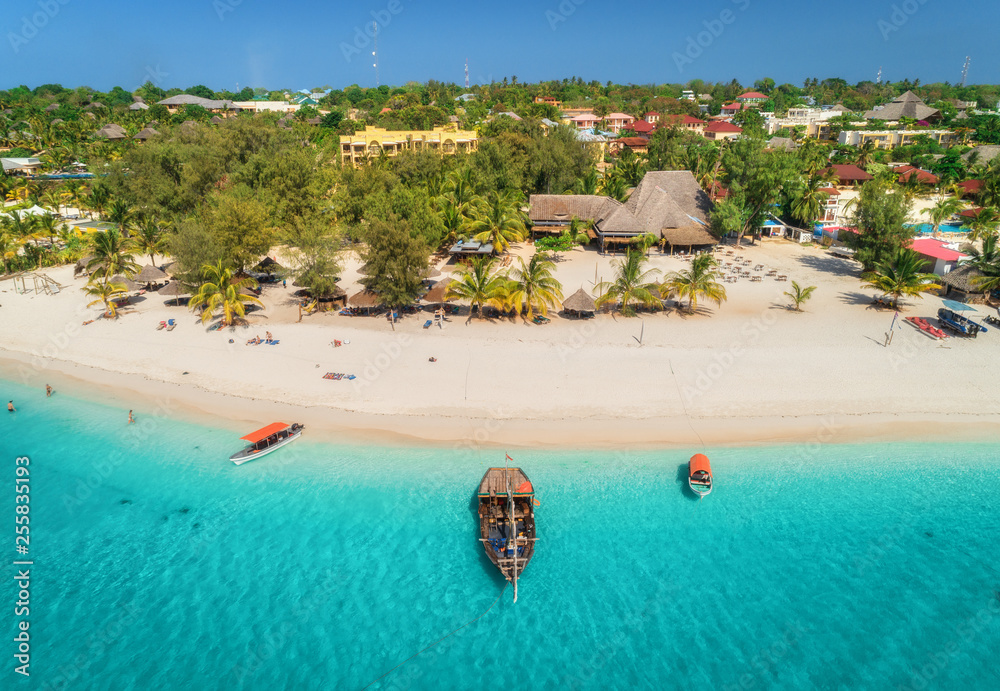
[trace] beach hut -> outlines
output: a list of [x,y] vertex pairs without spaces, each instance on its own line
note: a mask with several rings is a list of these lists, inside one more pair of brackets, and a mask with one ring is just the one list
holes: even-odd
[[582,287],[577,292],[567,298],[563,303],[563,307],[565,311],[576,316],[582,316],[593,315],[597,309],[595,301]]
[[451,301],[445,297],[448,288],[453,281],[452,279],[445,279],[447,280],[437,281],[425,295],[420,300],[421,303],[427,305],[440,305]]
[[159,283],[167,278],[167,274],[163,271],[151,265],[146,265],[133,279],[136,283],[145,284]]
[[161,134],[158,131],[151,127],[146,127],[136,134],[133,139],[140,141],[145,141]]
[[348,305],[355,308],[367,311],[377,307],[381,304],[381,297],[369,289],[365,289],[360,292],[353,295],[348,298]]

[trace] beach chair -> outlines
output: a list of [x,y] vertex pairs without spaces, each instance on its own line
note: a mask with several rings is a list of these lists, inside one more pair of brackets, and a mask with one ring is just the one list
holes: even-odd
[[167,325],[167,321],[160,321],[157,327],[156,326],[156,330],[161,330],[165,329]]
[[433,324],[432,320],[426,320],[424,324],[423,325],[423,329],[429,329],[432,325]]
[[177,325],[174,319],[169,319],[166,328],[167,331],[172,331],[176,326]]

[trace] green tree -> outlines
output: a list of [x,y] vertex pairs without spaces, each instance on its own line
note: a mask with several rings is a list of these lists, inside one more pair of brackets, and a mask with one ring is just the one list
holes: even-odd
[[386,221],[374,219],[363,234],[366,245],[360,254],[368,268],[368,276],[361,279],[360,283],[380,296],[384,305],[391,307],[402,307],[412,304],[422,290],[422,276],[428,265],[430,251],[424,240],[413,231],[408,221],[391,217]]
[[830,183],[825,175],[817,173],[793,187],[791,194],[791,215],[806,227],[810,229],[822,213],[829,194],[825,190]]
[[86,267],[92,276],[103,278],[105,283],[114,275],[121,274],[127,277],[133,276],[139,269],[134,257],[132,243],[123,236],[117,227],[93,233],[91,237],[91,248],[92,258]]
[[743,221],[738,233],[739,239],[748,234],[757,236],[772,206],[777,200],[786,181],[797,174],[795,157],[787,152],[766,150],[766,145],[762,138],[746,137],[730,142],[722,154],[723,181],[729,192],[726,202],[732,207],[722,211],[727,217],[713,226],[720,227],[730,225],[737,219]]
[[890,259],[877,263],[873,270],[865,275],[865,286],[876,289],[893,298],[893,305],[899,310],[899,300],[903,297],[922,297],[923,293],[938,289],[941,287],[936,281],[940,279],[937,275],[923,272],[928,262],[911,249],[899,248]]
[[817,286],[802,287],[795,281],[791,281],[792,291],[785,291],[784,294],[792,300],[795,312],[802,312],[801,305],[811,298]]
[[995,207],[983,207],[976,212],[972,217],[967,220],[964,225],[970,230],[969,239],[975,241],[985,238],[996,236],[998,223],[1000,223],[1000,213]]
[[646,306],[660,306],[660,290],[654,278],[660,273],[658,269],[644,270],[646,260],[641,252],[632,250],[628,252],[624,260],[616,260],[612,263],[615,270],[614,280],[601,282],[594,289],[600,294],[596,301],[598,308],[609,303],[620,304],[621,313],[625,316],[635,316],[635,310],[633,305],[637,303]]
[[[482,318],[484,305],[489,305],[501,310],[506,309],[509,303],[510,288],[508,279],[493,270],[495,259],[491,257],[477,257],[467,266],[462,267],[446,290],[446,299],[462,299],[468,301]],[[470,311],[469,322],[472,316]]]
[[121,232],[123,236],[128,237],[131,229],[135,223],[135,216],[131,204],[124,199],[116,198],[111,203],[108,215],[108,220],[116,225]]
[[690,269],[674,272],[668,275],[664,283],[664,287],[671,295],[675,295],[681,299],[688,298],[688,311],[694,312],[697,306],[698,299],[702,297],[715,302],[719,307],[727,298],[725,288],[719,281],[718,263],[711,254],[700,254],[693,258]]
[[954,197],[950,197],[938,201],[934,206],[923,210],[923,213],[928,215],[933,226],[933,232],[937,233],[942,223],[956,213],[961,210],[963,205],[961,199]]
[[219,245],[226,265],[234,267],[238,271],[244,271],[270,250],[276,234],[267,207],[248,188],[239,186],[214,195],[202,214],[202,223]]
[[249,277],[240,279],[236,278],[232,270],[224,267],[221,262],[214,265],[205,265],[202,269],[203,281],[188,305],[192,311],[201,310],[201,322],[207,325],[218,313],[222,316],[221,326],[228,327],[245,318],[247,305],[263,306],[259,299],[242,291],[258,287],[256,281]]
[[987,295],[996,290],[1000,289],[1000,244],[996,235],[992,235],[984,237],[981,250],[973,245],[966,250],[970,257],[962,263],[973,265],[982,275],[973,279],[973,285]]
[[507,251],[511,242],[521,242],[527,233],[520,205],[519,193],[491,193],[486,203],[474,210],[472,219],[468,224],[468,233],[479,242],[492,244],[494,251],[499,254]]
[[340,259],[341,236],[328,214],[316,214],[305,218],[296,218],[286,232],[286,243],[293,250],[291,254],[298,283],[308,289],[313,297],[319,298],[332,296],[338,291],[337,281],[342,269]]
[[142,254],[149,254],[150,264],[155,266],[155,254],[162,254],[166,246],[166,241],[163,228],[155,218],[146,216],[140,220],[132,237],[135,249]]
[[561,283],[553,275],[555,264],[546,255],[535,253],[527,263],[519,257],[519,265],[511,270],[510,277],[514,283],[509,298],[514,307],[526,312],[526,319],[532,320],[536,308],[543,315],[547,315],[549,308],[558,305],[563,299]]
[[103,304],[105,310],[104,315],[117,319],[117,310],[114,300],[116,297],[126,293],[127,289],[124,283],[110,283],[106,280],[102,282],[97,280],[94,276],[82,289],[88,296],[96,298],[86,306],[89,307],[99,304]]
[[872,181],[863,185],[855,207],[854,224],[858,232],[847,234],[845,240],[850,247],[855,250],[855,258],[862,263],[865,272],[870,272],[877,266],[888,262],[915,237],[913,229],[905,227],[910,211],[910,203],[903,194],[893,192],[890,185],[877,181]]

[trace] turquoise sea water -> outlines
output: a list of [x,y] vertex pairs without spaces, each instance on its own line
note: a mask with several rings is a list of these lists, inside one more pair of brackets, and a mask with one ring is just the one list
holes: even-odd
[[[1000,447],[967,445],[815,446],[709,450],[718,484],[712,496],[698,502],[681,482],[687,452],[514,452],[537,488],[539,545],[512,604],[510,588],[486,616],[375,684],[379,689],[896,689],[1000,689],[1000,555]],[[21,410],[3,418],[0,442],[8,489],[0,502],[9,558],[0,593],[6,642],[14,637],[13,496],[14,456],[30,455],[32,484],[31,679],[13,675],[13,643],[1,643],[3,688],[102,689],[357,689],[488,608],[504,586],[477,543],[472,495],[486,467],[503,463],[503,452],[320,445],[305,439],[256,463],[236,468],[225,459],[238,445],[234,434],[137,413],[138,426],[122,425],[127,412],[1,383]]]

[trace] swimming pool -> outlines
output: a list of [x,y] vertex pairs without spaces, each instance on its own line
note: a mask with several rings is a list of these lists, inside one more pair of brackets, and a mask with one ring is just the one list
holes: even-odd
[[[966,228],[959,224],[943,224],[939,227],[939,231],[943,233],[963,233],[968,232]],[[927,223],[923,223],[921,224],[910,224],[906,225],[907,228],[911,228],[922,234],[929,234],[933,233],[934,228],[933,224]]]

